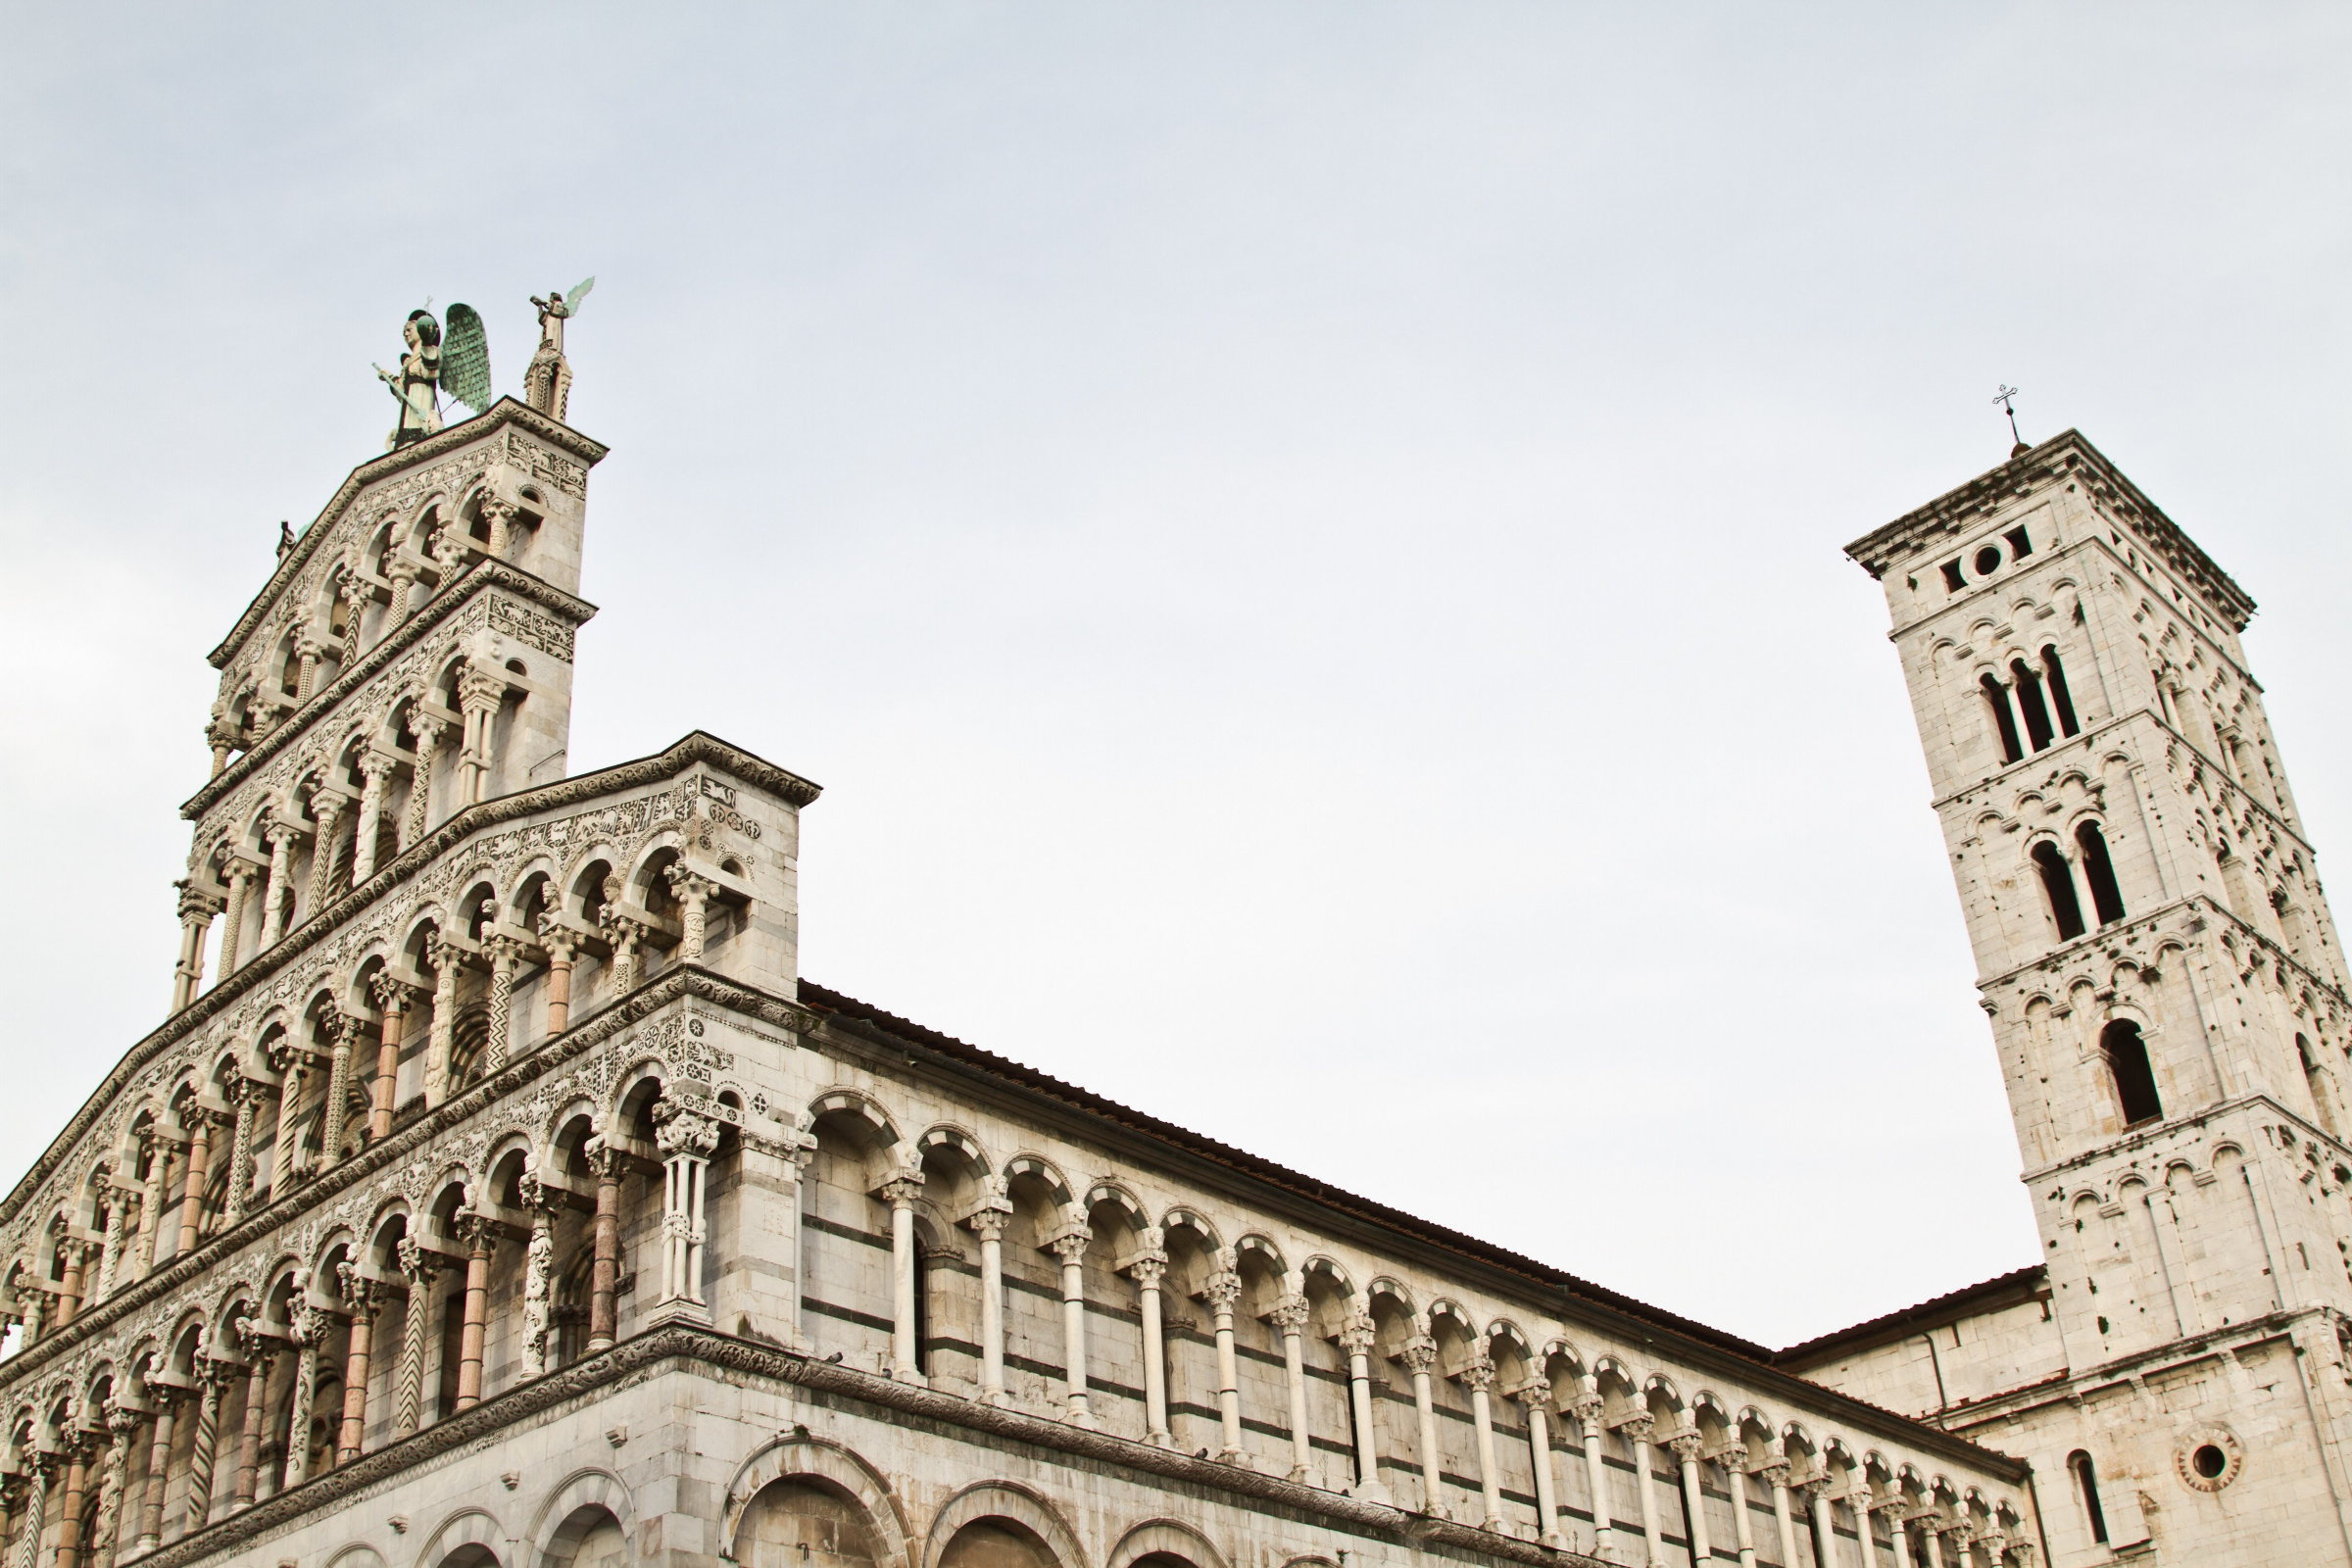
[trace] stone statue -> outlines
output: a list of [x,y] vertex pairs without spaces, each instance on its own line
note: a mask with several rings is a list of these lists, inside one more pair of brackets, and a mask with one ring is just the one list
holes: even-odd
[[551,290],[549,297],[530,297],[538,311],[542,339],[526,371],[525,394],[529,406],[562,421],[565,416],[570,373],[564,354],[564,322],[575,314],[596,280],[592,275],[564,294]]
[[400,413],[385,447],[388,452],[425,438],[443,428],[437,395],[442,391],[478,414],[492,401],[486,331],[479,314],[464,303],[453,303],[447,311],[448,333],[427,308],[413,311],[404,325],[405,352],[398,372],[373,368],[400,404]]

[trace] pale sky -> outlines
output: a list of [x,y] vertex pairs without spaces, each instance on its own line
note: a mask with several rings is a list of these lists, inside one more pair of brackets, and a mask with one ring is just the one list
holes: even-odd
[[519,392],[536,292],[599,278],[572,331],[572,423],[613,448],[592,479],[572,767],[584,772],[707,728],[827,786],[804,821],[803,972],[824,984],[1358,1192],[1772,1345],[1818,1334],[2035,1259],[2016,1148],[1880,593],[1839,547],[2005,457],[1996,384],[2015,383],[2029,440],[2080,426],[2263,605],[2247,643],[2325,870],[2352,862],[2344,524],[2352,12],[2341,6],[813,5],[744,7],[59,7],[10,0],[0,18],[0,306],[17,371],[0,382],[0,817],[14,873],[0,914],[10,1001],[0,1159],[11,1181],[166,1005],[215,644],[268,574],[280,517],[302,527],[385,435],[401,319],[428,296],[485,314],[499,390]]

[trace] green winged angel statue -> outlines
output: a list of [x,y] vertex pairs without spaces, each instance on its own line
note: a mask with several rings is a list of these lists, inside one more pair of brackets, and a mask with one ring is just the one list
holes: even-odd
[[491,375],[485,327],[480,315],[469,305],[454,302],[446,311],[446,331],[427,307],[412,311],[404,326],[405,353],[396,372],[373,367],[401,407],[385,447],[388,452],[420,440],[443,428],[438,397],[442,391],[476,414],[488,408],[492,400]]

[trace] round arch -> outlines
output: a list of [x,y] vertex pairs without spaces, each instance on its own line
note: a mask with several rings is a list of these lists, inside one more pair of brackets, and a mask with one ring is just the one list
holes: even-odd
[[881,1473],[849,1448],[833,1442],[797,1435],[771,1441],[747,1456],[729,1483],[721,1504],[721,1535],[731,1551],[749,1504],[771,1483],[799,1479],[816,1480],[844,1493],[860,1507],[890,1561],[909,1564],[912,1537],[902,1507]]
[[1154,1518],[1131,1527],[1105,1558],[1104,1568],[1126,1568],[1145,1557],[1158,1555],[1172,1556],[1193,1564],[1195,1568],[1229,1568],[1228,1560],[1206,1537],[1191,1525],[1167,1518]]
[[588,1467],[573,1473],[558,1486],[541,1506],[526,1538],[529,1549],[525,1562],[531,1567],[568,1561],[601,1515],[608,1516],[626,1535],[634,1533],[635,1521],[631,1495],[627,1485],[610,1471]]
[[938,1568],[950,1543],[966,1525],[1002,1519],[1036,1537],[1059,1568],[1091,1568],[1076,1534],[1043,1495],[1011,1481],[979,1482],[956,1494],[939,1509],[930,1527],[918,1568]]
[[416,1560],[416,1568],[441,1568],[442,1564],[472,1546],[478,1546],[502,1563],[507,1538],[495,1517],[479,1507],[469,1505],[453,1512],[427,1539]]

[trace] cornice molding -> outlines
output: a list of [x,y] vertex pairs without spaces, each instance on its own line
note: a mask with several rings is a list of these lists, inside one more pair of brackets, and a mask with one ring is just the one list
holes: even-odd
[[1844,552],[1876,579],[1903,559],[1980,524],[2012,499],[2079,472],[2108,491],[2105,501],[2149,546],[2204,594],[2213,607],[2241,633],[2256,610],[2255,602],[2191,538],[2077,430],[2069,429],[1849,544]]
[[331,529],[330,525],[365,488],[413,467],[423,466],[494,434],[511,425],[593,467],[611,449],[511,397],[500,398],[489,410],[424,439],[355,466],[313,521],[300,535],[224,639],[207,658],[217,667],[222,666],[274,601],[278,589],[300,572]]
[[482,559],[459,573],[447,591],[434,594],[421,609],[368,650],[359,661],[230,763],[180,808],[182,819],[192,820],[317,726],[346,699],[485,591],[495,588],[540,605],[583,626],[599,608],[503,561]]
[[701,762],[780,798],[799,809],[814,802],[822,787],[698,729],[660,754],[479,804],[453,816],[371,877],[288,933],[133,1045],[0,1203],[0,1227],[12,1222],[71,1151],[89,1132],[115,1097],[127,1090],[134,1075],[164,1052],[194,1033],[398,886],[471,835],[520,817],[587,803],[602,797],[674,777]]

